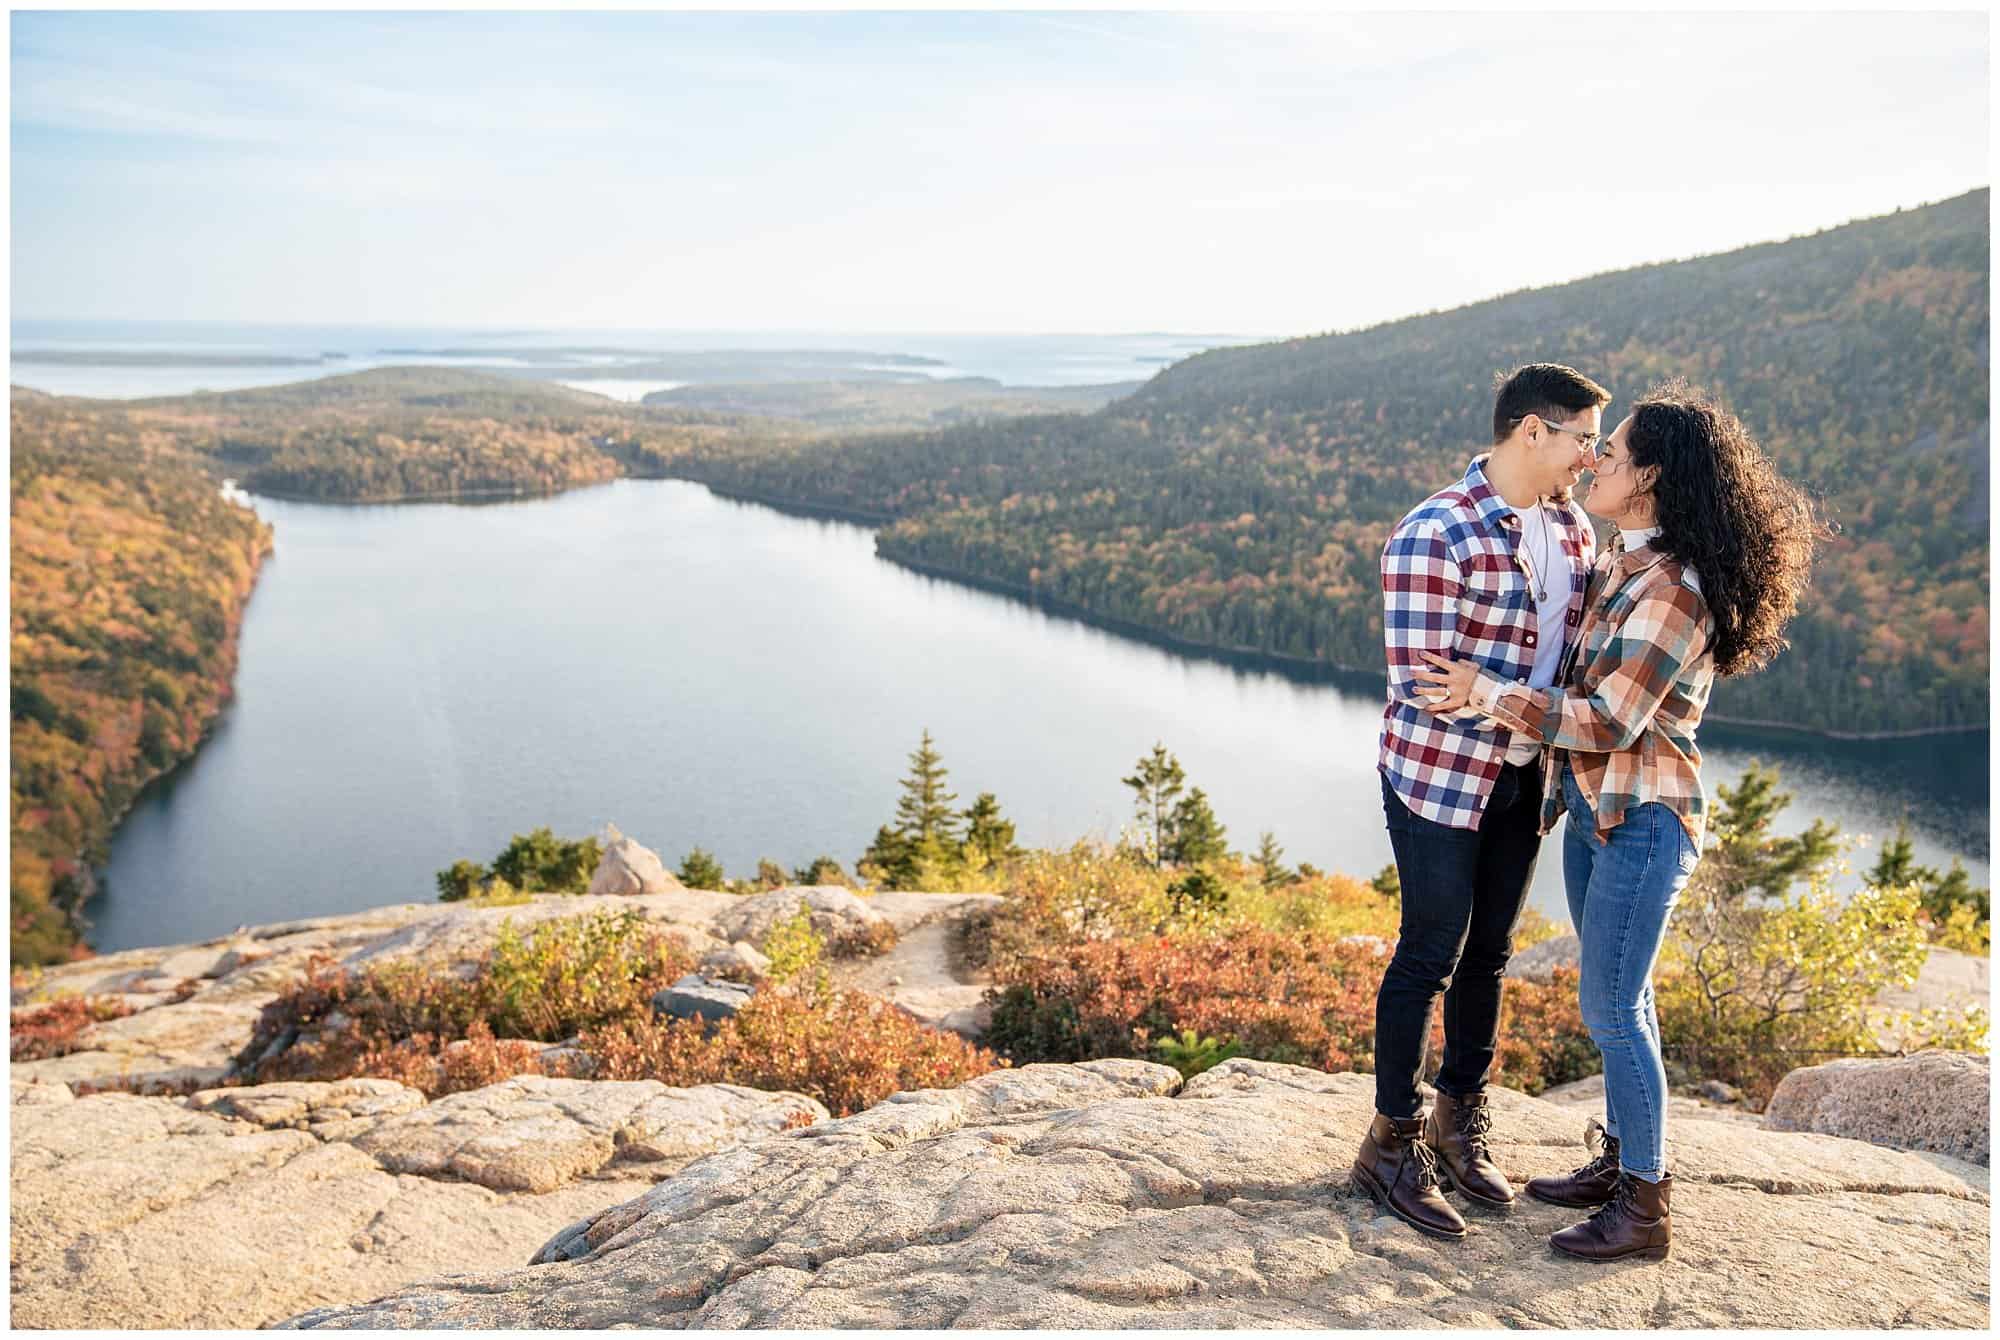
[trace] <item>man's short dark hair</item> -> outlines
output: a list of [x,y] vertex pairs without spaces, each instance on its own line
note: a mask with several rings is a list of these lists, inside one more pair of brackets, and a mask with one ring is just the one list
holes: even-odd
[[1503,442],[1519,420],[1530,413],[1557,424],[1575,413],[1608,403],[1612,396],[1605,388],[1568,366],[1550,363],[1528,364],[1496,378],[1497,391],[1493,423],[1494,443]]

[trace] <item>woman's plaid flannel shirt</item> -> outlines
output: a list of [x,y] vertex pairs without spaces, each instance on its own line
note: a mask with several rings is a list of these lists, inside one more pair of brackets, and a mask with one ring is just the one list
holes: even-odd
[[[1430,666],[1419,655],[1423,650],[1474,662],[1494,677],[1525,685],[1536,655],[1537,618],[1519,550],[1520,520],[1487,479],[1484,454],[1471,463],[1461,480],[1426,499],[1401,520],[1386,541],[1381,560],[1388,684],[1378,766],[1408,808],[1421,817],[1454,828],[1477,828],[1512,736],[1490,719],[1471,709],[1443,718],[1427,710],[1425,690],[1411,675]],[[1572,642],[1581,620],[1587,579],[1595,551],[1595,534],[1575,502],[1545,504],[1571,570],[1571,596],[1565,622],[1565,644]]]
[[[1580,789],[1594,811],[1600,836],[1620,824],[1628,810],[1647,802],[1660,802],[1678,816],[1699,852],[1705,832],[1706,808],[1694,735],[1712,688],[1714,621],[1692,569],[1648,543],[1626,552],[1620,535],[1596,566],[1576,657],[1580,673],[1566,669],[1554,689],[1535,690],[1482,674],[1471,695],[1474,708],[1489,704],[1492,721],[1543,741],[1545,769],[1555,767],[1554,750],[1566,750]],[[1547,772],[1541,832],[1548,833],[1564,810],[1561,788]]]

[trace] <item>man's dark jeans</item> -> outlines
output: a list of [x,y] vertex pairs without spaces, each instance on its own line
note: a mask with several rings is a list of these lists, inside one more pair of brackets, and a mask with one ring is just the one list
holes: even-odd
[[1418,1088],[1430,1015],[1442,991],[1445,1051],[1436,1087],[1457,1097],[1482,1089],[1495,1052],[1503,973],[1512,951],[1512,932],[1528,891],[1540,846],[1541,771],[1539,759],[1522,766],[1502,766],[1477,830],[1453,828],[1413,814],[1383,777],[1383,802],[1401,888],[1400,939],[1379,988],[1376,1011],[1377,1109],[1389,1117],[1410,1118],[1422,1111]]

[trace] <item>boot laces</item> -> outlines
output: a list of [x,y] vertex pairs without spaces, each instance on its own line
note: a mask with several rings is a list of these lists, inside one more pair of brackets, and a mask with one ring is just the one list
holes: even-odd
[[1418,1139],[1409,1143],[1406,1147],[1415,1162],[1417,1184],[1420,1189],[1436,1189],[1441,1185],[1437,1169],[1436,1154],[1424,1140]]
[[1453,1106],[1454,1125],[1465,1139],[1469,1151],[1482,1156],[1486,1155],[1486,1137],[1491,1128],[1492,1122],[1491,1114],[1484,1104],[1474,1106]]
[[1615,1220],[1634,1208],[1636,1193],[1636,1178],[1622,1173],[1616,1184],[1613,1198],[1593,1212],[1589,1219],[1590,1223],[1607,1228]]

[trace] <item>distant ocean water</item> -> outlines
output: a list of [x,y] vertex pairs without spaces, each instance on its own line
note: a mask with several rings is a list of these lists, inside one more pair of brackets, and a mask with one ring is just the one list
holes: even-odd
[[[935,360],[896,370],[937,378],[981,376],[1012,386],[1066,386],[1145,380],[1167,365],[1207,348],[1258,342],[1278,336],[1207,333],[1048,334],[884,333],[785,331],[650,331],[548,328],[494,331],[454,327],[428,327],[15,319],[11,324],[11,383],[57,394],[107,398],[132,398],[277,385],[383,366],[445,365],[471,368],[560,364],[562,383],[632,401],[650,392],[688,382],[620,376],[620,370],[650,354],[719,350],[826,350]],[[305,360],[282,365],[176,363],[192,357]],[[554,348],[617,350],[528,360],[522,352]],[[31,353],[61,354],[59,364],[22,359]],[[858,356],[851,367],[869,371],[886,365]],[[157,354],[157,364],[132,356]]]

